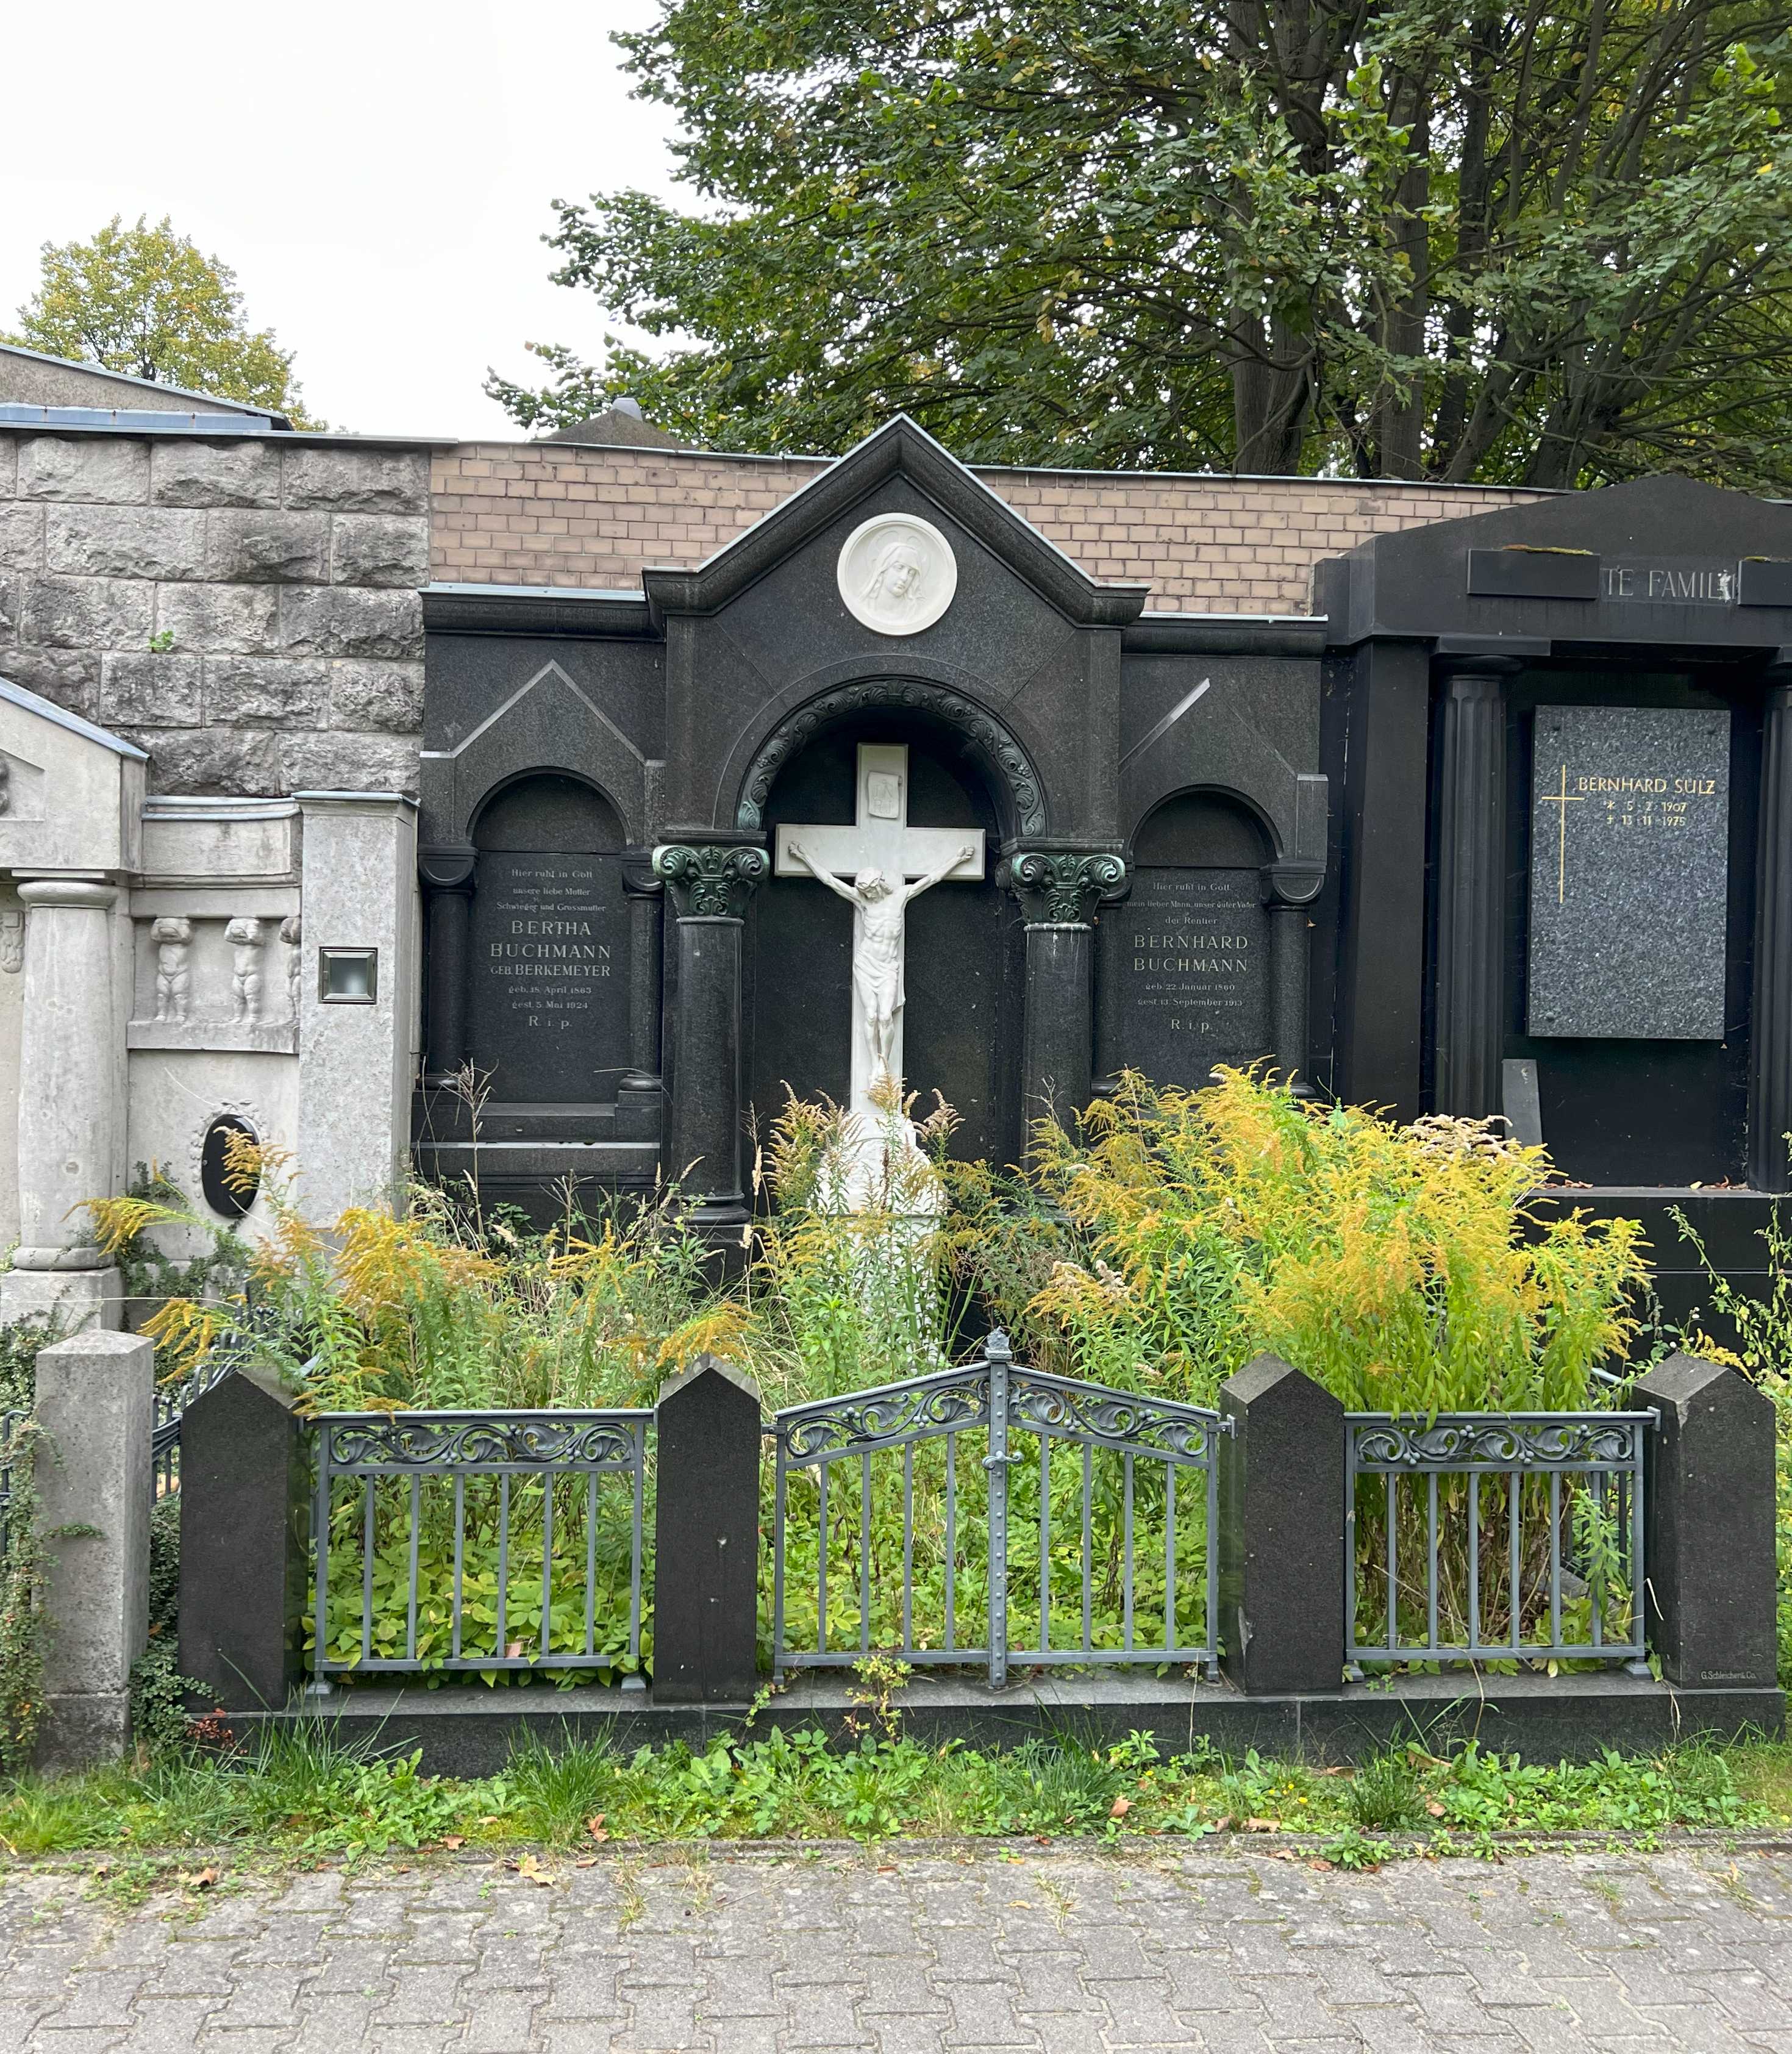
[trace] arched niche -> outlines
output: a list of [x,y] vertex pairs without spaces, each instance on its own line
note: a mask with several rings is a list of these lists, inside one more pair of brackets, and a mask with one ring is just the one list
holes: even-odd
[[[996,887],[992,860],[980,883],[945,883],[914,900],[906,918],[903,1069],[919,1116],[932,1110],[937,1089],[960,1116],[953,1153],[1010,1159],[1018,1147],[1019,1030],[1023,970],[1018,915],[1012,899]],[[753,1119],[762,1139],[784,1102],[786,1084],[804,1099],[824,1094],[844,1105],[850,1096],[852,908],[810,879],[772,876],[754,893],[744,1011],[750,1025],[746,1077]],[[851,709],[809,731],[800,747],[785,756],[765,792],[762,815],[769,845],[776,848],[780,824],[850,826],[854,820],[859,745],[899,744],[909,750],[908,824],[917,828],[965,828],[968,836],[1000,838],[1002,810],[988,766],[960,729],[920,707]]]
[[562,771],[542,771],[514,778],[487,798],[474,818],[466,991],[466,1056],[500,1104],[577,1105],[613,1101],[629,1056],[629,925],[623,883],[623,824],[611,801],[591,784]]
[[1240,1065],[1278,1055],[1285,1030],[1278,1018],[1271,912],[1265,903],[1264,871],[1277,854],[1272,835],[1260,814],[1236,794],[1197,788],[1165,797],[1140,823],[1134,836],[1130,889],[1125,901],[1102,915],[1102,1069],[1136,1068],[1162,1084],[1192,1088],[1206,1084],[1216,1062]]

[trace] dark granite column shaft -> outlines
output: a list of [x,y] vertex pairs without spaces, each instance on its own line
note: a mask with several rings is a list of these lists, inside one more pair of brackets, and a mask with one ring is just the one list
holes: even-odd
[[654,871],[672,887],[676,915],[678,971],[675,1016],[676,1071],[663,1154],[666,1171],[705,1225],[729,1226],[746,1217],[740,1167],[742,936],[749,892],[768,868],[764,849],[748,844],[665,846],[654,852]]
[[435,1085],[445,1082],[459,1071],[467,1059],[467,1008],[470,923],[475,852],[469,847],[438,846],[419,852],[419,868],[426,895],[427,1005],[425,1081]]
[[1749,1130],[1749,1182],[1756,1190],[1781,1194],[1792,1189],[1786,1135],[1792,1128],[1792,675],[1778,667],[1770,673],[1764,710],[1759,846]]
[[1436,1111],[1468,1117],[1484,1118],[1499,1112],[1503,1026],[1501,968],[1503,937],[1505,718],[1502,678],[1519,667],[1512,659],[1440,659],[1444,676],[1440,713],[1436,900],[1437,912],[1435,1096]]
[[1126,876],[1123,860],[1107,851],[1037,850],[1016,852],[1006,862],[1007,881],[1025,911],[1026,980],[1023,1034],[1023,1117],[1028,1124],[1047,1116],[1066,1125],[1087,1105],[1091,1096],[1094,1047],[1094,910],[1098,899],[1122,889]]
[[664,886],[651,870],[650,856],[625,861],[624,879],[630,923],[630,1075],[623,1079],[624,1088],[658,1090],[660,1081],[660,1038]]
[[1293,1085],[1303,1076],[1308,1065],[1309,905],[1322,887],[1324,878],[1323,864],[1308,860],[1286,860],[1267,864],[1261,873],[1263,898],[1269,915],[1269,1029],[1273,1054],[1283,1081]]

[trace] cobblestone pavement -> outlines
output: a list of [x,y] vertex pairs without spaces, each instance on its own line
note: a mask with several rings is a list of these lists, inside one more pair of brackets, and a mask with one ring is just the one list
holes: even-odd
[[1660,2054],[1792,2049],[1792,1857],[1700,1850],[1650,1858],[1601,1853],[1397,1864],[1373,1875],[1325,1872],[1260,1854],[1199,1849],[1175,1856],[1000,1853],[607,1857],[589,1868],[547,1860],[548,1883],[489,1865],[327,1871],[224,1887],[195,1904],[158,1900],[127,1912],[83,1896],[84,1878],[19,1872],[0,1884],[0,2053],[218,2051],[218,2054],[577,2054],[686,2048],[931,2054],[941,2050],[1182,2048],[1221,2054],[1524,2054],[1528,2048]]

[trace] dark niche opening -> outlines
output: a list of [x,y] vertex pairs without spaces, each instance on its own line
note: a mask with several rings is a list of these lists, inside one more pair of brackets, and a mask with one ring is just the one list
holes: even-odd
[[252,1144],[259,1139],[250,1123],[235,1115],[220,1115],[210,1123],[202,1139],[200,1158],[200,1186],[206,1205],[218,1216],[234,1221],[248,1214],[259,1194],[259,1171],[249,1176],[231,1176],[228,1159],[233,1137],[243,1136]]
[[1215,1063],[1243,1065],[1272,1054],[1268,916],[1262,902],[1261,868],[1274,855],[1269,836],[1253,811],[1236,797],[1212,791],[1187,791],[1160,802],[1134,836],[1133,882],[1126,901],[1100,913],[1104,990],[1102,1071],[1134,1068],[1161,1084],[1193,1088],[1206,1084]]
[[[995,843],[989,843],[983,882],[946,882],[916,899],[906,915],[903,1068],[918,1119],[933,1111],[937,1089],[961,1117],[950,1151],[957,1157],[1012,1159],[1020,1143],[1019,1063],[1024,962],[1018,905],[994,883]],[[746,1069],[753,1121],[762,1142],[784,1104],[786,1084],[804,1099],[824,1095],[844,1105],[850,1096],[852,908],[813,880],[770,876],[753,895],[744,1009],[751,1029]],[[764,817],[773,848],[780,824],[847,826],[854,824],[859,744],[901,744],[909,749],[907,817],[910,825],[1000,833],[997,808],[969,739],[947,725],[906,711],[856,715],[820,734],[784,766],[768,793]]]
[[620,852],[624,837],[616,809],[594,787],[568,774],[542,773],[505,786],[483,809],[474,831],[475,860],[468,966],[467,1029],[470,1059],[497,1103],[570,1105],[612,1101],[628,1060],[628,929]]

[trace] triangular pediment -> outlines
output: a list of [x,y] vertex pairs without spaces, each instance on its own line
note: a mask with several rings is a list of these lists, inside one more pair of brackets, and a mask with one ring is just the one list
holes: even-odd
[[136,868],[139,858],[147,756],[136,746],[3,678],[0,679],[0,868],[14,870],[87,870],[112,872]]
[[1092,578],[914,422],[899,415],[696,568],[649,567],[643,580],[656,625],[669,613],[712,614],[721,608],[894,478],[903,478],[1076,626],[1119,627],[1131,623],[1142,612],[1150,588],[1146,583],[1098,581]]

